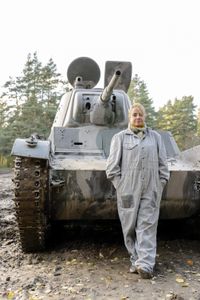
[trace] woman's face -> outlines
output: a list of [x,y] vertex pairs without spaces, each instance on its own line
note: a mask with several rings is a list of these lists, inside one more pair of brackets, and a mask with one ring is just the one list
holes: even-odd
[[136,107],[137,108],[133,108],[130,114],[130,122],[131,126],[136,127],[144,127],[145,119],[145,117],[143,113],[140,109]]

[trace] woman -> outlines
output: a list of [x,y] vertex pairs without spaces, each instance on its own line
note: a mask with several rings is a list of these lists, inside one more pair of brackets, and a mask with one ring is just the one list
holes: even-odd
[[141,104],[135,103],[131,108],[129,112],[129,125],[127,129],[120,132],[114,136],[111,143],[110,154],[107,161],[107,171],[106,169],[107,178],[111,180],[117,192],[117,196],[118,212],[122,227],[125,245],[130,255],[131,265],[130,272],[139,274],[142,278],[147,279],[152,278],[156,255],[156,244],[157,226],[159,215],[160,202],[163,188],[169,179],[169,173],[167,165],[166,152],[160,134],[145,126],[145,109]]

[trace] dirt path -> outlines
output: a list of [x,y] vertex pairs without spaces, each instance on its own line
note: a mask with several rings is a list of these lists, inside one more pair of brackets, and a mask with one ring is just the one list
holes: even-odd
[[161,232],[158,237],[158,253],[155,277],[151,280],[141,280],[137,275],[128,273],[129,259],[123,244],[121,232],[119,227],[112,228],[80,229],[57,231],[49,250],[43,253],[35,254],[25,254],[21,252],[14,213],[13,195],[11,177],[12,173],[0,174],[0,299],[31,300],[49,299],[56,300],[74,299],[83,300],[110,299],[108,300],[143,299],[149,300],[154,299],[183,299],[187,300],[200,299],[200,241],[185,239],[169,239]]

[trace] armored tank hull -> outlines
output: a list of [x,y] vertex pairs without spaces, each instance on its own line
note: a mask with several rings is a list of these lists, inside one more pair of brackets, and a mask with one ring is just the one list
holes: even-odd
[[[106,161],[109,154],[111,140],[114,134],[128,127],[128,113],[131,103],[126,93],[131,79],[131,64],[127,62],[107,62],[105,70],[105,89],[94,88],[99,79],[100,73],[98,66],[94,61],[88,58],[81,58],[72,62],[68,70],[68,78],[73,88],[62,97],[48,140],[41,140],[36,136],[32,136],[28,139],[16,139],[13,146],[12,155],[16,156],[15,161],[15,199],[16,212],[22,248],[25,252],[45,250],[47,236],[52,224],[58,221],[97,220],[113,220],[118,218],[117,209],[116,193],[114,187],[106,177]],[[170,132],[160,132],[166,147],[169,169],[171,174],[170,179],[163,192],[161,204],[160,218],[164,219],[185,218],[199,214],[200,210],[200,145],[181,153],[178,148]]]

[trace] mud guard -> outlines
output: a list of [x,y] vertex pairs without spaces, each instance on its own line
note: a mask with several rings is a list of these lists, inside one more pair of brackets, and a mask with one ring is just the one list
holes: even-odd
[[13,146],[11,153],[11,155],[16,156],[33,158],[48,159],[49,159],[50,147],[50,141],[38,140],[33,144],[28,143],[27,140],[28,139],[16,139]]

